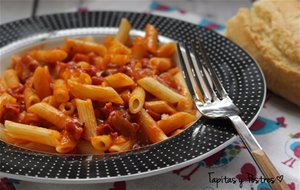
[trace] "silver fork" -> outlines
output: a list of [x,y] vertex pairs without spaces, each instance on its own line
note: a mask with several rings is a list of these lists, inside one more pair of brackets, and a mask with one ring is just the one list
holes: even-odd
[[[184,60],[183,53],[179,44],[177,44],[177,49],[179,60],[182,70],[183,75],[189,91],[194,101],[195,105],[202,115],[205,117],[213,119],[221,118],[228,119],[231,121],[240,137],[255,161],[266,178],[275,180],[269,183],[272,188],[276,190],[285,190],[289,188],[270,160],[248,128],[239,115],[239,110],[229,97],[219,80],[212,67],[211,62],[204,49],[203,45],[199,41],[202,60],[196,52],[195,44],[192,44],[192,50],[195,60],[192,59],[190,52],[186,45],[183,45],[187,59],[187,61]],[[203,102],[201,100],[194,85],[197,86],[201,94]]]

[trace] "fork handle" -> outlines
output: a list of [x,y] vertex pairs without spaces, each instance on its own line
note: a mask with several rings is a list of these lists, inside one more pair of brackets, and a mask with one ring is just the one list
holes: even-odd
[[242,120],[239,116],[235,115],[234,116],[230,116],[229,118],[234,125],[234,126],[238,133],[241,139],[244,143],[255,161],[266,178],[271,180],[273,181],[268,184],[275,190],[285,190],[290,188],[288,186],[283,179],[283,175],[280,175],[279,173],[267,155],[263,150],[247,126]]

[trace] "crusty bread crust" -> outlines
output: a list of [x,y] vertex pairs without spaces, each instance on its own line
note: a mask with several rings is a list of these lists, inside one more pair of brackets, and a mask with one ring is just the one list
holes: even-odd
[[246,50],[249,54],[253,56],[261,67],[264,73],[266,80],[268,89],[281,96],[300,106],[300,2],[296,0],[260,0],[253,4],[253,9],[249,10],[244,8],[240,9],[237,15],[230,19],[227,26],[226,36]]

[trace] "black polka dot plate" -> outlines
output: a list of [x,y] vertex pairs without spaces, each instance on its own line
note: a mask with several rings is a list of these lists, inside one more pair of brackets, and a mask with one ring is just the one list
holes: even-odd
[[[259,67],[251,57],[243,50],[222,36],[205,28],[185,22],[169,18],[140,13],[122,12],[111,12],[68,13],[49,15],[25,19],[5,24],[0,26],[0,43],[1,73],[9,64],[9,57],[35,44],[47,42],[50,46],[60,41],[66,36],[81,36],[92,35],[96,37],[116,33],[120,18],[127,17],[134,29],[131,33],[132,35],[143,34],[144,27],[148,23],[155,25],[161,35],[159,39],[163,41],[172,40],[185,43],[202,41],[215,70],[220,79],[231,98],[241,111],[240,115],[248,126],[255,120],[262,106],[266,91],[264,78]],[[16,147],[0,142],[0,175],[23,180],[53,183],[95,183],[134,179],[154,175],[183,167],[201,160],[224,148],[236,139],[235,131],[227,121],[209,121],[202,118],[182,133],[163,142],[128,152],[104,155],[53,155],[34,152]]]

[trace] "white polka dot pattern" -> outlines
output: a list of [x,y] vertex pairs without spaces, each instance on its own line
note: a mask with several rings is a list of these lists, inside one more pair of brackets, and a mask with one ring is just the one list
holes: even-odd
[[[142,31],[147,23],[151,23],[155,25],[161,34],[167,37],[183,43],[195,42],[197,47],[199,39],[203,42],[215,70],[226,90],[232,99],[241,110],[241,116],[246,123],[251,122],[261,107],[264,96],[265,84],[261,73],[256,63],[240,48],[220,35],[216,33],[196,25],[173,19],[145,14],[122,12],[90,12],[86,13],[70,13],[49,15],[26,19],[6,24],[0,26],[0,48],[18,39],[24,38],[34,34],[81,27],[116,27],[122,17],[128,18],[134,28]],[[119,180],[114,177],[122,176],[121,177],[153,172],[191,160],[209,152],[232,138],[236,134],[228,122],[220,121],[209,121],[203,118],[184,132],[166,141],[129,152],[118,154],[112,154],[103,156],[99,155],[74,155],[62,156],[37,153],[11,146],[0,141],[0,172],[10,174],[25,176],[42,178],[70,180],[75,179],[94,179],[100,181],[109,181],[106,179]]]

